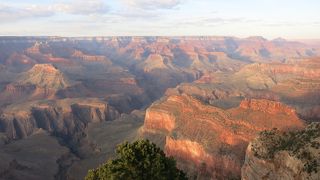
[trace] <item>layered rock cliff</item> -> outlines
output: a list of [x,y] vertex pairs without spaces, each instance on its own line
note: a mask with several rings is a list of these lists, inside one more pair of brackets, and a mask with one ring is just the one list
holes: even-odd
[[289,115],[293,115],[296,113],[294,109],[290,107],[279,102],[272,101],[266,100],[263,101],[255,99],[244,99],[240,104],[240,108],[246,109],[246,110],[250,109],[255,111],[259,111],[272,114],[283,113]]
[[320,178],[320,123],[315,123],[310,125],[304,130],[296,132],[292,132],[288,134],[284,134],[276,130],[263,132],[252,142],[249,145],[246,152],[246,159],[242,169],[242,180],[268,179],[272,180],[289,179],[298,179],[296,180],[310,179],[315,180]]
[[97,99],[65,99],[63,100],[48,101],[36,102],[32,102],[6,107],[0,117],[0,122],[1,132],[3,132],[11,139],[18,139],[26,137],[30,135],[39,128],[66,138],[78,138],[76,133],[82,133],[89,122],[99,122],[116,119],[120,114],[112,107],[104,102]]
[[218,72],[205,74],[198,80],[191,83],[185,83],[181,84],[175,88],[167,90],[166,94],[169,95],[183,94],[183,93],[194,96],[201,100],[216,106],[224,108],[227,107],[235,107],[240,103],[239,99],[247,98],[266,99],[278,101],[289,105],[295,108],[301,117],[306,120],[312,121],[319,120],[317,113],[319,104],[320,96],[319,92],[320,88],[319,74],[320,58],[312,58],[310,59],[305,59],[298,62],[289,64],[271,63],[257,63],[246,65],[238,72],[231,74]]
[[[126,121],[96,123],[93,128],[86,128],[88,124],[114,119],[119,116],[118,112],[130,114],[132,110],[148,107],[152,101],[159,99],[168,88],[179,87],[166,91],[168,96],[155,103],[147,110],[144,134],[163,147],[167,154],[178,159],[179,166],[200,178],[240,178],[240,166],[244,160],[244,153],[248,143],[260,131],[277,127],[283,130],[304,126],[292,108],[271,100],[282,102],[295,107],[300,116],[306,119],[319,120],[320,84],[319,77],[319,59],[302,60],[319,54],[319,48],[299,43],[282,40],[269,41],[261,37],[253,37],[242,39],[231,37],[80,37],[74,38],[52,37],[0,37],[0,72],[0,136],[0,144],[11,143],[10,139],[26,139],[40,128],[50,132],[50,139],[59,139],[75,154],[82,160],[70,167],[73,160],[65,157],[53,158],[51,162],[59,163],[60,169],[56,179],[67,177],[66,171],[72,171],[74,179],[81,179],[88,168],[92,168],[104,162],[106,158],[112,155],[114,147],[123,140],[135,138],[142,122],[131,121],[135,115],[129,115]],[[31,167],[11,159],[3,169],[10,176],[20,168]],[[36,147],[47,145],[27,142]],[[14,81],[15,77],[10,75],[24,73]],[[49,152],[43,159],[51,157]],[[88,142],[81,142],[89,136]],[[51,170],[48,176],[53,176]]]
[[[299,129],[305,125],[296,115],[294,109],[291,109],[287,106],[277,102],[265,100],[244,100],[241,106],[225,110],[209,105],[204,104],[198,100],[190,96],[184,95],[176,95],[164,98],[147,109],[143,131],[146,137],[156,142],[164,148],[167,155],[175,157],[178,161],[178,165],[185,170],[192,177],[220,179],[231,178],[239,178],[241,166],[244,160],[245,152],[248,142],[254,138],[260,131],[274,128],[276,127],[285,131],[289,129]],[[259,104],[259,108],[255,108],[257,104]]]
[[[73,58],[82,59],[80,60],[87,61],[107,61],[107,58],[104,56],[97,56],[84,54],[84,53],[78,50],[75,50],[73,54],[72,55]],[[108,60],[110,64],[111,64],[110,60]]]

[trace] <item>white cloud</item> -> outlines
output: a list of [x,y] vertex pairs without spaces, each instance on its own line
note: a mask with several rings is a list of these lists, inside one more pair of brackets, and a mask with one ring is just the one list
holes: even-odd
[[249,20],[240,17],[234,18],[230,17],[228,18],[216,16],[217,17],[191,17],[180,19],[174,19],[172,23],[169,25],[173,26],[190,27],[209,27],[225,25],[227,24],[244,23]]
[[63,3],[55,4],[52,6],[55,11],[73,14],[87,15],[98,14],[104,14],[108,12],[109,12],[109,7],[101,0],[74,0],[69,3]]
[[186,0],[122,0],[124,3],[130,6],[138,8],[150,10],[161,9],[171,9],[177,6]]
[[60,3],[45,5],[33,5],[17,6],[4,4],[0,4],[0,22],[4,23],[5,22],[10,22],[17,21],[30,18],[34,18],[49,17],[59,13],[73,14],[80,15],[90,15],[105,14],[109,12],[108,6],[101,0],[73,0],[67,3]]
[[41,7],[34,5],[23,8],[17,8],[4,5],[0,5],[0,22],[9,22],[16,21],[22,19],[32,18],[37,17],[48,17],[53,15],[55,13],[50,10],[50,9],[43,7]]
[[9,22],[16,21],[22,19],[40,17],[48,17],[54,15],[54,13],[49,7],[45,7],[41,6],[33,5],[22,8],[18,8],[9,6],[2,4],[0,4],[0,21],[3,22]]

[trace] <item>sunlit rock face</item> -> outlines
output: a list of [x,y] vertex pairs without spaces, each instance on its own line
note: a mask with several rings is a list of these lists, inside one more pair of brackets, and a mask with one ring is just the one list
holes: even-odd
[[238,72],[230,74],[222,72],[208,73],[204,74],[200,79],[191,83],[185,83],[181,84],[175,88],[166,90],[166,95],[186,94],[191,95],[203,101],[216,106],[224,108],[236,107],[244,98],[257,99],[264,99],[281,102],[295,108],[300,117],[308,121],[320,121],[318,114],[317,116],[320,96],[319,92],[320,88],[319,74],[320,60],[319,58],[309,58],[293,63],[255,63],[243,66]]
[[165,136],[165,140],[160,141],[156,138],[153,140],[162,145],[167,155],[175,157],[178,161],[178,165],[192,176],[197,176],[201,178],[215,178],[219,179],[240,177],[241,166],[244,161],[245,151],[249,141],[256,137],[257,133],[263,130],[277,128],[285,131],[289,129],[295,129],[304,127],[304,123],[297,116],[294,109],[280,103],[272,101],[255,99],[249,100],[244,100],[239,107],[224,110],[213,106],[204,104],[200,101],[188,95],[173,95],[156,102],[147,110],[144,127],[144,132],[146,136],[152,139],[157,134],[160,136]]
[[158,110],[147,110],[146,114],[145,123],[145,127],[149,129],[158,129],[170,132],[175,128],[175,116],[170,114],[170,112],[161,110],[157,111]]
[[293,115],[296,113],[295,110],[290,107],[279,102],[272,101],[266,100],[248,99],[246,99],[241,102],[240,107],[241,108],[248,110],[260,111],[265,113],[274,114],[283,113],[289,115]]

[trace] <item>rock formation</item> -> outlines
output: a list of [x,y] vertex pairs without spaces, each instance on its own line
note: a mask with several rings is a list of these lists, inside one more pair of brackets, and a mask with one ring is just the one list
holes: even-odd
[[64,136],[68,139],[77,138],[77,133],[82,133],[89,122],[101,122],[109,120],[114,120],[120,115],[115,109],[104,102],[97,99],[64,99],[66,100],[61,100],[42,102],[30,102],[5,108],[2,113],[0,119],[1,132],[5,133],[10,139],[19,139],[27,137],[40,128],[52,133],[57,134],[60,136]]
[[187,83],[181,84],[175,88],[167,90],[166,95],[183,94],[183,93],[194,96],[203,101],[219,107],[232,107],[236,106],[240,103],[240,99],[247,98],[259,98],[279,101],[295,108],[298,114],[306,120],[313,121],[318,119],[316,113],[320,96],[319,92],[320,86],[319,75],[319,68],[320,62],[319,58],[311,58],[302,60],[293,64],[267,63],[269,64],[257,63],[246,65],[237,72],[232,74],[219,72],[205,74],[198,80],[191,83]]
[[263,101],[255,99],[244,99],[240,104],[240,108],[247,110],[249,109],[255,111],[259,111],[271,114],[283,113],[289,115],[295,115],[295,110],[290,107],[279,102],[277,102],[266,100]]
[[320,148],[320,123],[316,123],[310,125],[304,130],[287,134],[283,134],[279,132],[271,131],[261,133],[254,141],[250,143],[247,149],[245,162],[242,168],[242,180],[265,179],[275,180],[286,179],[310,179],[315,180],[320,178],[320,162],[319,158]]
[[[297,116],[309,121],[319,121],[320,83],[319,46],[278,39],[270,41],[260,37],[241,38],[201,36],[203,37],[76,37],[72,38],[60,37],[0,37],[0,145],[2,150],[0,154],[8,161],[1,165],[0,178],[10,178],[25,179],[29,177],[43,179],[43,173],[37,174],[36,169],[44,164],[37,160],[32,164],[29,159],[24,159],[23,154],[28,154],[28,146],[37,147],[47,146],[36,159],[46,159],[53,171],[48,171],[48,178],[65,179],[82,179],[88,168],[95,167],[113,155],[115,145],[125,140],[132,140],[139,137],[140,133],[158,143],[168,154],[178,159],[179,166],[184,169],[190,171],[189,175],[201,178],[239,178],[247,144],[261,131],[276,127],[285,130],[304,127],[303,123]],[[143,113],[136,113],[147,109],[146,118]],[[40,131],[44,131],[40,137],[34,136]],[[144,128],[138,129],[143,123],[145,118]],[[51,148],[58,153],[47,151]],[[42,142],[47,140],[52,146]],[[22,151],[16,151],[20,146]],[[65,153],[65,148],[71,152]],[[26,172],[31,175],[25,177]],[[159,100],[151,105],[154,100]],[[59,140],[59,146],[55,140]]]
[[7,85],[2,93],[0,93],[0,98],[2,101],[2,103],[13,102],[17,102],[25,100],[43,99],[46,98],[50,99],[54,98],[57,91],[61,89],[67,88],[70,84],[66,77],[64,76],[62,72],[57,69],[57,68],[50,64],[35,64],[31,69],[24,73],[19,74],[17,78],[14,81]]
[[[219,179],[240,177],[240,171],[248,142],[254,138],[258,132],[276,127],[282,130],[301,128],[305,125],[297,116],[294,109],[280,103],[266,100],[244,100],[239,107],[225,110],[204,104],[196,99],[186,95],[164,97],[166,98],[155,103],[147,109],[144,126],[145,136],[163,146],[167,154],[176,158],[180,167],[186,170],[190,176],[197,176],[200,178],[215,178]],[[154,138],[157,137],[164,137],[164,139]]]
[[50,64],[35,64],[30,70],[25,73],[24,73],[17,79],[16,83],[20,85],[31,84],[41,88],[54,89],[61,89],[65,88],[69,86],[69,83],[64,76],[62,72],[60,72],[57,68]]
[[73,54],[72,55],[73,58],[77,58],[82,60],[85,61],[105,61],[107,60],[105,56],[99,56],[87,55],[82,52],[78,50],[75,50]]

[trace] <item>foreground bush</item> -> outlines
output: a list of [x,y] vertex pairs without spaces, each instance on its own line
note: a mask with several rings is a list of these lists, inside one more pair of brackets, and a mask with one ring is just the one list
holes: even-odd
[[138,140],[138,141],[131,143],[126,142],[118,146],[116,151],[117,155],[116,159],[107,161],[107,162],[96,169],[89,171],[85,179],[88,180],[105,180],[109,179],[116,180],[120,179],[131,180],[182,180],[187,179],[185,173],[180,170],[176,168],[176,163],[174,159],[170,157],[166,157],[163,151],[154,144],[147,140]]

